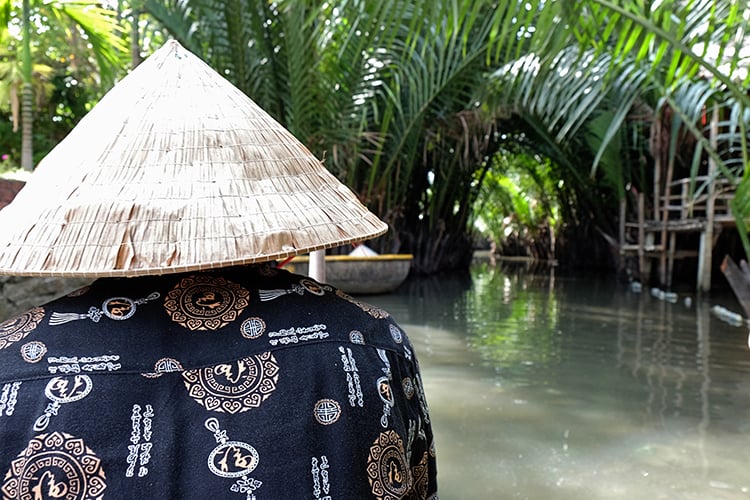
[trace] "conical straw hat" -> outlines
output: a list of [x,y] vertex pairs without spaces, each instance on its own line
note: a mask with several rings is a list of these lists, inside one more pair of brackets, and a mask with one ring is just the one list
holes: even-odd
[[96,277],[151,275],[205,269],[272,260],[369,239],[384,233],[388,226],[367,210],[296,138],[234,86],[175,41],[169,41],[119,83],[88,113],[63,141],[44,158],[14,201],[0,212],[0,274],[27,276]]

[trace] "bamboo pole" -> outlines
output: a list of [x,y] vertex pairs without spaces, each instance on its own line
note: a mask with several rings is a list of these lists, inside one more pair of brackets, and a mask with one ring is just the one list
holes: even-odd
[[[716,163],[713,158],[709,155],[708,164],[708,183],[706,205],[706,220],[704,230],[701,232],[700,241],[697,282],[698,280],[698,290],[702,292],[709,292],[711,285],[711,276],[712,272],[711,267],[713,255],[714,224],[715,214],[715,177],[717,168]],[[718,144],[718,107],[714,105],[711,117],[710,130],[710,141],[711,147],[715,150]]]
[[675,159],[674,155],[670,148],[669,159],[667,165],[667,170],[662,197],[656,199],[661,204],[662,216],[662,227],[660,239],[660,253],[659,266],[660,280],[661,284],[669,287],[671,284],[671,276],[668,276],[667,261],[667,255],[668,249],[667,245],[669,217],[669,200],[671,184],[673,179]]
[[650,274],[646,268],[645,245],[645,197],[644,193],[638,192],[638,248],[639,270],[641,281],[645,283],[648,279],[648,275]]

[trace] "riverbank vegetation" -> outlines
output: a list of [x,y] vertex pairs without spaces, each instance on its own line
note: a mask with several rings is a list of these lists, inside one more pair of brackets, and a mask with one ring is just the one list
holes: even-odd
[[[557,260],[561,265],[614,268],[617,255],[610,242],[617,240],[621,201],[654,190],[655,169],[693,178],[691,192],[706,191],[699,176],[710,159],[719,175],[738,188],[733,207],[746,253],[750,252],[744,220],[750,213],[747,136],[750,102],[747,94],[750,23],[744,2],[728,0],[578,0],[573,2],[460,0],[371,1],[122,0],[108,8],[80,1],[33,2],[3,0],[6,28],[0,35],[0,112],[0,152],[20,164],[24,148],[17,130],[19,67],[23,67],[23,39],[30,39],[34,73],[34,159],[50,149],[121,75],[170,36],[207,61],[301,139],[392,228],[390,232],[370,245],[380,252],[413,252],[415,272],[428,273],[468,266],[474,247],[491,245],[503,253]],[[63,16],[77,5],[85,15]],[[713,140],[707,132],[712,122],[719,129]],[[24,37],[23,20],[29,18],[30,36]]]

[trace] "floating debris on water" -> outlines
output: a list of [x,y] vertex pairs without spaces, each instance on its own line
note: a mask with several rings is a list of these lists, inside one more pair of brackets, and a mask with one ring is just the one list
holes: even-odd
[[651,296],[652,296],[660,300],[663,300],[672,303],[676,303],[678,299],[677,293],[673,292],[669,292],[662,290],[658,288],[651,288]]
[[735,326],[742,326],[745,322],[745,318],[740,314],[730,310],[722,306],[718,305],[711,306],[711,312],[719,319]]

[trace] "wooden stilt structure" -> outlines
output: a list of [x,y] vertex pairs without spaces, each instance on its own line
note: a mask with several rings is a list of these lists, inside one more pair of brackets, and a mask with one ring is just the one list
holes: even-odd
[[[637,256],[640,277],[643,282],[648,278],[652,261],[658,262],[660,286],[671,288],[675,260],[690,257],[697,257],[696,287],[700,292],[710,290],[713,248],[718,237],[725,228],[737,226],[729,205],[734,193],[734,186],[724,179],[716,179],[712,175],[692,178],[697,194],[690,187],[691,179],[678,179],[669,183],[664,194],[658,197],[658,203],[651,215],[647,214],[644,193],[638,193],[636,197],[637,208],[635,221],[628,221],[626,216],[621,219],[620,255],[625,256]],[[698,248],[679,248],[681,235],[691,234],[698,234]]]
[[[660,285],[671,288],[675,260],[690,257],[697,257],[696,287],[698,291],[706,291],[710,289],[714,245],[722,231],[729,227],[737,227],[729,203],[734,195],[735,187],[728,179],[718,177],[715,161],[709,155],[707,172],[703,175],[674,180],[674,158],[672,155],[666,162],[665,178],[662,184],[662,159],[655,158],[652,205],[650,214],[646,212],[646,201],[643,193],[636,193],[634,201],[636,205],[635,220],[628,220],[627,199],[621,204],[620,235],[620,256],[637,255],[639,272],[642,282],[649,278],[652,261],[658,261]],[[709,139],[713,148],[717,147],[719,118],[717,108],[713,109],[711,118]],[[685,239],[679,237],[692,233],[698,235],[698,248],[678,248]]]

